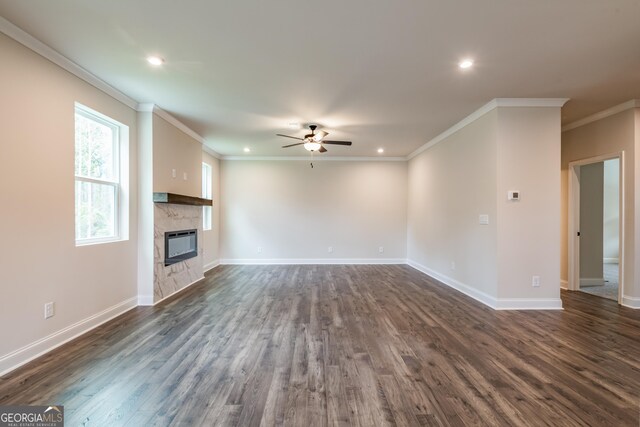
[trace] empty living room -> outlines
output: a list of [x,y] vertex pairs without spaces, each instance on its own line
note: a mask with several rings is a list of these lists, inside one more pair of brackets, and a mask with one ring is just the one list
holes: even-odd
[[640,0],[515,1],[511,0],[341,1],[0,0],[0,234],[7,244],[0,245],[0,427],[123,426],[640,426]]

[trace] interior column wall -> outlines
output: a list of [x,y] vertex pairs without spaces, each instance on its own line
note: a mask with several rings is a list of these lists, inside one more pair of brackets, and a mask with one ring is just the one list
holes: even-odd
[[[537,300],[542,307],[561,306],[559,284],[560,268],[559,261],[560,221],[558,213],[560,209],[560,107],[498,107],[498,174],[497,178],[498,228],[498,296],[500,300],[508,300],[504,304],[510,307],[510,299],[517,305],[519,299]],[[509,201],[507,196],[509,190],[517,190],[520,194],[519,202]],[[534,275],[539,277],[539,286],[533,286]]]
[[139,148],[138,167],[139,173],[139,205],[138,228],[138,303],[142,305],[148,305],[152,303],[153,297],[153,288],[154,236],[154,217],[153,184],[153,113],[139,111],[137,115]]

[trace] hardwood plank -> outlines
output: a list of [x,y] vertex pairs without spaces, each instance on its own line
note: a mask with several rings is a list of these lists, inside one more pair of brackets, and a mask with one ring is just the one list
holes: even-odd
[[0,378],[0,404],[64,404],[68,425],[152,426],[183,425],[253,425],[335,426],[420,425],[439,426],[484,425],[638,426],[640,422],[640,313],[594,296],[581,293],[562,292],[565,311],[496,312],[406,266],[327,265],[323,266],[221,266],[207,274],[206,280],[155,307],[139,307],[11,373]]

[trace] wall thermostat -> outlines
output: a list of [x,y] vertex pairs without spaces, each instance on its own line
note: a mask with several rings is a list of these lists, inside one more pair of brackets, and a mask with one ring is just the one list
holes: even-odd
[[513,201],[519,201],[520,199],[520,192],[516,190],[511,190],[513,191],[508,191],[508,200]]

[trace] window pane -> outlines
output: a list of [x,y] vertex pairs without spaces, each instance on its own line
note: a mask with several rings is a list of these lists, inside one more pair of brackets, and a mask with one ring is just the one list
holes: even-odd
[[202,197],[209,199],[212,197],[211,186],[212,188],[212,170],[209,164],[202,162]]
[[[212,195],[212,170],[210,165],[203,162],[202,165],[202,197],[207,199],[211,199]],[[212,226],[212,206],[203,206],[203,230],[211,230]]]
[[201,189],[201,193],[203,198],[206,197],[207,181],[208,177],[207,176],[207,164],[203,163],[202,164],[202,169],[201,174],[202,178]]
[[97,121],[91,119],[81,114],[76,113],[75,118],[75,175],[111,181],[116,181],[115,152],[115,146],[114,141],[116,129]]
[[78,181],[77,179],[76,184],[76,204],[75,208],[76,222],[76,240],[116,237],[116,221],[116,187],[112,185]]
[[203,209],[203,229],[206,230],[211,230],[212,228],[212,207],[210,206],[204,206]]

